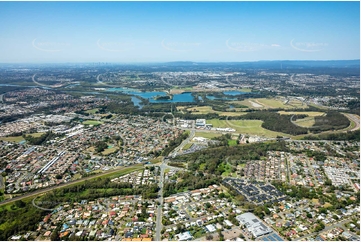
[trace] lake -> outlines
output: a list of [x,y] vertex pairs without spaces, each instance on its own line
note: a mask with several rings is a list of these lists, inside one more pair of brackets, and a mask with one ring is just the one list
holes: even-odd
[[223,94],[228,95],[236,96],[237,95],[249,94],[251,92],[247,92],[235,91],[227,91],[223,92]]
[[[165,92],[159,92],[155,91],[151,92],[141,92],[138,90],[126,88],[110,88],[106,90],[109,91],[120,92],[128,94],[141,97],[150,101],[150,103],[167,103],[188,102],[194,102],[194,99],[191,92],[186,92],[179,94],[174,94],[172,100],[154,100],[153,97],[158,96],[163,96],[168,94]],[[135,105],[139,106],[139,104],[137,100],[133,99],[132,100],[134,104]]]
[[141,108],[142,110],[143,105],[140,103],[143,101],[138,98],[134,96],[132,96],[131,99],[134,105],[134,106],[138,106],[140,110]]

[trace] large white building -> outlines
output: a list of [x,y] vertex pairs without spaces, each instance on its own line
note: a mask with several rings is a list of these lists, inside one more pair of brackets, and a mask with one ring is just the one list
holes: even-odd
[[189,241],[193,239],[193,238],[190,233],[189,231],[186,232],[177,234],[177,235],[174,236],[179,239],[177,240],[179,241]]
[[196,119],[196,123],[195,124],[196,126],[200,126],[204,127],[206,124],[206,119]]
[[241,215],[239,215],[235,218],[240,222],[240,225],[244,225],[252,235],[256,238],[269,233],[273,232],[272,230],[261,221],[252,213],[245,213]]

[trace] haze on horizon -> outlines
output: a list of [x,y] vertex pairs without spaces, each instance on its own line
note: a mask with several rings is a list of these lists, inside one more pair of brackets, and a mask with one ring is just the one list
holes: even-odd
[[234,62],[268,60],[348,60],[360,58],[360,2],[353,2],[105,2],[0,2],[0,63],[51,63],[74,62],[121,62],[125,63],[142,62],[192,61],[205,62]]

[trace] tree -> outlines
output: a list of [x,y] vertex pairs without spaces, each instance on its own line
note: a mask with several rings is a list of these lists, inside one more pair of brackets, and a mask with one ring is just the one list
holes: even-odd
[[59,235],[59,229],[57,229],[59,228],[55,229],[51,235],[50,239],[52,240],[50,241],[59,241],[60,240]]
[[17,200],[19,201],[15,201],[15,203],[16,207],[21,208],[25,207],[26,205],[26,203],[21,200]]

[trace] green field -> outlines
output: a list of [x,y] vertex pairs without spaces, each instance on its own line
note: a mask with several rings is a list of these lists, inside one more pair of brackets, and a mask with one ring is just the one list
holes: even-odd
[[94,108],[96,109],[93,109],[85,111],[85,113],[92,114],[94,114],[98,111],[100,110],[98,108]]
[[205,106],[193,107],[189,108],[182,106],[177,106],[177,110],[181,110],[185,108],[186,108],[187,111],[191,111],[197,114],[201,114],[216,113],[221,116],[238,116],[246,114],[245,112],[239,112],[243,109],[237,108],[234,109],[237,111],[231,112],[227,112],[217,111],[213,110],[211,106]]
[[0,137],[0,140],[2,140],[10,142],[14,142],[18,143],[24,140],[25,139],[21,136],[11,136],[7,137]]
[[317,112],[313,111],[307,112],[300,112],[284,111],[279,111],[278,113],[282,115],[287,115],[300,114],[304,114],[310,116],[310,117],[321,116],[325,114],[324,112]]
[[108,155],[113,153],[117,151],[118,149],[118,147],[111,147],[113,148],[108,148],[103,151],[102,154],[104,155]]
[[[18,143],[24,140],[26,140],[21,136],[11,136],[7,137],[0,137],[0,140],[2,140],[10,142],[14,142]],[[39,137],[45,133],[31,133],[33,134],[28,134],[34,137]]]
[[152,160],[149,161],[153,164],[156,164],[162,162],[163,156],[160,156]]
[[186,150],[190,148],[193,144],[194,143],[190,142],[186,144],[183,148],[183,150]]
[[207,123],[211,123],[214,127],[227,128],[232,128],[236,130],[236,132],[244,134],[255,135],[267,137],[274,138],[278,136],[287,136],[289,137],[290,135],[284,133],[272,131],[265,129],[261,126],[263,122],[264,121],[258,120],[225,120],[213,119],[211,120],[207,120]]
[[257,99],[248,99],[241,101],[234,101],[233,103],[247,106],[250,108],[255,109],[259,109],[280,108],[289,109],[296,108],[305,108],[308,106],[297,100],[290,100],[286,105],[284,101],[274,98],[259,98]]
[[104,123],[99,121],[93,120],[89,120],[85,121],[81,124],[88,125],[92,125],[96,126],[101,124]]
[[237,145],[237,141],[235,140],[228,140],[228,145],[231,146],[236,146]]
[[315,118],[313,117],[307,117],[303,119],[296,119],[298,120],[294,121],[294,125],[295,124],[299,126],[305,127],[307,128],[313,126],[315,123]]
[[201,137],[211,139],[215,137],[218,137],[222,135],[218,133],[204,132],[196,132],[195,135],[195,137]]

